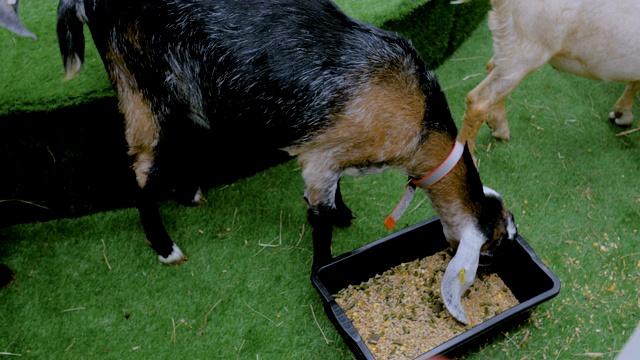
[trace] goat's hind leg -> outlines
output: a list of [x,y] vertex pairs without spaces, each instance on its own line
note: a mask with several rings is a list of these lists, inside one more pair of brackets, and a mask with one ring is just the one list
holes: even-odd
[[156,191],[152,174],[155,165],[156,149],[160,135],[160,126],[158,121],[145,98],[138,91],[132,90],[132,87],[118,86],[118,90],[120,102],[120,110],[125,115],[126,131],[126,138],[129,148],[129,155],[133,157],[133,167],[138,187],[136,204],[148,243],[156,252],[160,261],[165,264],[179,264],[187,259],[180,249],[169,236],[165,228],[158,208]]
[[144,231],[148,242],[158,255],[159,262],[168,265],[179,264],[187,260],[186,256],[182,252],[180,248],[174,243],[164,227],[157,203],[155,191],[149,187],[139,189],[139,193],[136,200],[136,204]]
[[623,93],[614,105],[612,111],[609,115],[609,119],[617,125],[620,126],[631,126],[633,122],[632,108],[634,100],[640,89],[640,80],[628,83]]
[[[170,184],[176,199],[181,204],[187,206],[195,206],[207,203],[201,188],[204,181],[205,170],[200,154],[210,153],[206,146],[209,142],[210,131],[182,118],[173,118],[163,124],[163,139],[159,145],[163,148],[158,150],[159,158],[157,163],[162,169],[163,179],[171,179]],[[175,124],[171,129],[167,129],[167,124]],[[164,114],[165,119],[174,115]]]

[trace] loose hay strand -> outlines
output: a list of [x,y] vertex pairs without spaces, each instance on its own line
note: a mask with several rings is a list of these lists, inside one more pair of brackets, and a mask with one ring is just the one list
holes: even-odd
[[635,132],[640,131],[640,127],[638,127],[633,129],[632,129],[621,132],[617,134],[615,135],[617,136],[625,136],[631,134]]
[[171,317],[172,325],[173,328],[171,336],[172,341],[174,344],[177,340],[177,330],[180,326],[185,325],[189,327],[191,329],[194,327],[183,319],[181,319],[179,324],[176,325],[176,323],[173,317]]
[[284,323],[282,322],[277,323],[269,318],[265,315],[259,312],[254,309],[245,301],[245,305],[252,311],[257,314],[261,316],[273,324],[277,327],[281,326]]
[[103,257],[109,270],[112,270],[112,268],[109,262],[106,251],[106,245],[104,239],[101,239],[101,241],[103,245],[103,252],[102,250]]
[[240,346],[237,351],[236,358],[237,359],[241,358],[240,357],[240,353],[243,348],[246,341],[246,340],[243,339],[242,344],[241,342]]
[[320,331],[324,339],[326,344],[327,344],[331,343],[331,339],[330,341],[326,336],[326,335],[320,326],[320,324],[318,323],[316,315],[312,305],[310,305],[310,308],[316,325]]
[[219,299],[209,310],[205,316],[203,323],[201,326],[198,330],[199,335],[202,335],[203,330],[206,325],[207,325],[209,316],[212,312],[219,304],[222,300],[223,299]]
[[62,312],[70,312],[86,310],[86,308],[84,307],[79,307],[75,308],[72,308],[63,310]]
[[71,343],[64,351],[66,352],[70,350],[74,345],[75,344],[76,338],[73,338],[72,342]]
[[[278,247],[282,245],[282,219],[283,213],[281,210],[280,214],[279,231],[279,235],[270,242],[268,243],[259,242],[259,244],[258,245],[262,247],[259,251],[254,254],[254,256],[258,255],[261,252],[266,248],[269,247]],[[278,243],[274,244],[273,243],[278,239]]]
[[2,199],[4,200],[0,200],[0,203],[5,202],[18,202],[34,206],[44,209],[49,210],[49,208],[45,206],[38,204],[32,201],[23,200],[19,199]]

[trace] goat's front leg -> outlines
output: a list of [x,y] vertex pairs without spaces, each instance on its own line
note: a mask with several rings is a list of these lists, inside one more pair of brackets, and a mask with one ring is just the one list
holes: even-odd
[[507,142],[510,137],[510,133],[508,123],[506,119],[505,99],[496,100],[490,96],[493,95],[487,92],[495,85],[483,82],[479,85],[467,95],[466,100],[467,107],[463,118],[463,122],[460,134],[458,139],[462,144],[466,143],[475,160],[475,140],[482,125],[486,122],[492,131],[492,136]]
[[501,140],[506,141],[510,141],[510,132],[507,120],[506,119],[506,110],[505,99],[502,99],[501,101],[494,105],[492,109],[489,112],[487,119],[487,124],[491,130],[492,137]]
[[[337,224],[342,223],[346,220],[345,211],[349,211],[349,218],[351,218],[350,212],[344,203],[338,190],[340,173],[328,170],[322,170],[309,165],[314,163],[306,161],[301,157],[299,160],[303,168],[302,173],[305,183],[305,199],[308,205],[308,221],[312,227],[313,255],[313,264],[312,269],[314,270],[327,263],[333,258],[331,248],[333,227]],[[341,204],[339,210],[336,204],[336,200]]]
[[310,205],[308,209],[308,220],[312,228],[313,254],[313,259],[312,270],[315,270],[331,261],[333,257],[331,245],[332,245],[332,234],[334,226],[334,219],[336,214],[336,210],[334,206],[327,204],[320,204],[316,205]]
[[503,46],[499,43],[495,43],[496,39],[494,37],[494,47],[497,47],[496,53],[491,59],[486,66],[488,73],[486,78],[466,95],[466,109],[460,134],[458,138],[462,143],[466,142],[472,155],[475,154],[475,139],[483,123],[487,122],[492,131],[492,137],[507,141],[511,138],[506,116],[505,101],[525,76],[538,69],[547,62],[549,58],[548,54],[541,52],[537,54],[529,54],[525,52],[519,52],[502,54]]
[[353,224],[352,220],[356,218],[353,213],[345,203],[342,197],[340,184],[340,180],[338,180],[335,196],[336,213],[335,226],[342,227],[342,228],[349,227]]
[[633,122],[632,108],[634,100],[640,89],[640,80],[628,83],[623,93],[614,105],[612,112],[608,115],[611,121],[620,126],[630,126]]

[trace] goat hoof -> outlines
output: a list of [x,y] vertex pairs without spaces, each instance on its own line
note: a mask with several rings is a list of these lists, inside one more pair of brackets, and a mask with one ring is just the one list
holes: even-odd
[[492,131],[492,136],[497,139],[507,142],[510,140],[510,132],[508,129],[504,130],[505,129],[498,129],[500,130],[496,130]]
[[15,275],[13,271],[5,264],[0,264],[0,288],[7,286],[15,280]]
[[182,252],[179,247],[175,244],[173,244],[172,248],[172,252],[166,257],[159,255],[158,256],[159,261],[163,264],[166,265],[178,265],[183,263],[189,259],[182,253]]
[[336,216],[335,226],[342,228],[344,228],[349,227],[353,225],[353,221],[352,220],[356,218],[350,211],[346,211],[346,212],[339,213],[337,217]]
[[195,195],[188,194],[178,196],[178,202],[183,205],[188,206],[196,206],[205,204],[207,201],[202,192],[201,188],[198,188],[195,194]]
[[627,113],[617,112],[612,111],[611,113],[610,111],[609,117],[610,121],[621,127],[629,127],[632,125],[633,121],[633,117],[632,115]]

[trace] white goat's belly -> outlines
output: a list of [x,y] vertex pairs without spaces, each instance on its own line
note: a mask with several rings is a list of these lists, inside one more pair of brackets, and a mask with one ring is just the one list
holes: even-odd
[[551,59],[549,63],[552,67],[560,71],[579,76],[584,78],[608,81],[618,81],[627,82],[640,80],[640,57],[636,59],[629,59],[629,57],[615,57],[615,55],[609,57],[608,55],[589,59],[575,57],[557,56]]
[[522,41],[522,46],[527,46],[530,42],[534,44],[534,56],[536,50],[558,52],[548,63],[558,70],[586,78],[610,81],[640,81],[640,42],[637,37],[640,32],[640,1],[636,0],[506,0],[492,0],[494,7],[499,6],[502,17],[498,17],[498,13],[493,14],[493,27],[508,27],[513,35],[504,35],[505,49],[514,46],[518,49],[517,41]]

